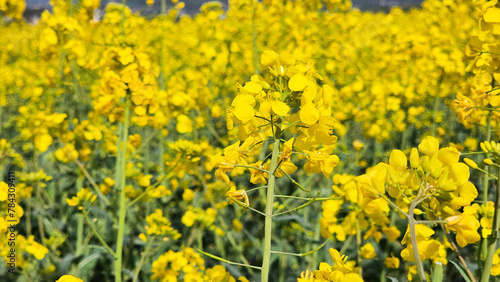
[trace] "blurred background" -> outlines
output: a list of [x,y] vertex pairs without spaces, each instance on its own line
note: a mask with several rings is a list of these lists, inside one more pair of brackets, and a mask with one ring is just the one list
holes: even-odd
[[[384,12],[389,11],[391,7],[398,6],[404,9],[408,9],[412,7],[419,7],[423,1],[421,0],[352,0],[353,7],[365,11]],[[26,0],[26,9],[23,16],[30,21],[36,21],[37,19],[44,10],[51,10],[50,0]],[[160,10],[160,1],[155,1],[155,4],[151,7],[147,6],[144,0],[127,0],[127,5],[135,11],[141,11],[141,14],[145,15],[152,14],[158,14]],[[183,12],[187,14],[196,14],[204,3],[211,1],[201,0],[184,0],[185,6]],[[101,0],[101,9],[104,9],[109,2],[122,2],[120,1]],[[226,0],[221,0],[225,7],[227,7],[228,1]]]

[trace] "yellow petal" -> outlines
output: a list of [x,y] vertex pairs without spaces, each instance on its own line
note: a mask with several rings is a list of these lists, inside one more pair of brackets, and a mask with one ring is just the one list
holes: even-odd
[[252,94],[258,94],[262,89],[262,85],[258,83],[251,81],[244,84],[246,85],[243,88],[243,89]]
[[273,65],[277,61],[278,57],[278,53],[274,52],[276,51],[269,50],[265,50],[262,55],[261,57],[261,61],[262,65],[267,66]]
[[286,116],[290,110],[290,107],[283,102],[279,101],[272,101],[271,103],[272,111],[276,114],[280,116]]
[[295,91],[302,91],[307,85],[307,77],[300,73],[299,73],[290,78],[288,86],[290,90]]
[[308,125],[312,125],[316,123],[319,119],[320,115],[319,111],[316,109],[313,103],[309,103],[302,106],[300,112],[300,117],[301,121]]
[[456,148],[452,147],[447,147],[439,150],[438,157],[439,161],[440,161],[447,166],[451,166],[459,161],[460,154],[458,150]]
[[426,155],[431,156],[438,151],[439,147],[439,142],[436,138],[431,136],[426,136],[418,146],[418,148],[422,153]]
[[499,8],[491,7],[493,8],[489,8],[483,16],[484,21],[490,23],[496,23],[500,22],[500,10]]
[[396,150],[398,149],[392,151],[390,156],[389,163],[396,171],[404,171],[407,167],[407,158],[405,154],[400,150]]

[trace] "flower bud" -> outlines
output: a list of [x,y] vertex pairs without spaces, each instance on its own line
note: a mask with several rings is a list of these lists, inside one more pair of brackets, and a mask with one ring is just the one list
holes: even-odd
[[430,169],[430,158],[427,156],[425,156],[422,161],[422,167],[424,171],[424,172],[428,172]]
[[412,148],[411,152],[410,153],[410,164],[413,169],[414,169],[418,168],[419,164],[419,157],[418,150],[416,148]]
[[491,152],[492,150],[492,144],[491,146],[490,142],[486,141],[484,141],[484,145],[488,152]]
[[476,169],[478,167],[477,163],[476,163],[472,160],[468,158],[464,158],[464,162],[470,167],[474,169]]
[[447,213],[445,214],[453,215],[455,212],[449,205],[445,204],[446,205],[442,205],[442,208],[443,212]]
[[416,215],[420,215],[424,213],[423,211],[417,208],[414,209],[414,214]]
[[481,142],[480,144],[480,148],[481,148],[483,152],[488,153],[488,151],[486,147],[485,146],[484,142]]
[[483,162],[487,165],[493,165],[493,161],[490,159],[484,159]]

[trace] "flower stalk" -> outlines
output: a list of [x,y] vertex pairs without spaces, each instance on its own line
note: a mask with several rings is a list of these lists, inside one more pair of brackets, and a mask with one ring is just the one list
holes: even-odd
[[[497,186],[495,199],[494,206],[495,210],[493,220],[492,232],[487,242],[488,246],[487,247],[487,255],[485,261],[484,268],[482,273],[481,282],[487,282],[490,278],[490,274],[492,266],[493,259],[497,244],[498,236],[498,230],[500,226],[500,217],[499,213],[500,207],[499,208],[500,202],[500,181],[497,180]],[[498,172],[498,176],[500,179],[500,169]],[[500,163],[500,160],[497,160],[497,163]]]
[[277,168],[279,150],[280,140],[279,138],[275,138],[273,146],[270,169],[266,201],[266,208],[265,229],[264,248],[262,269],[261,276],[261,282],[267,282],[269,278],[270,261],[271,251],[272,220],[274,197],[275,176],[274,173]]
[[116,242],[115,269],[115,282],[121,282],[122,254],[123,245],[125,230],[126,206],[126,198],[125,194],[126,180],[126,176],[125,172],[126,168],[126,147],[128,139],[128,131],[130,116],[130,112],[131,102],[129,97],[127,95],[126,100],[125,115],[124,122],[119,135],[119,145],[118,150],[120,165],[119,169],[121,178],[120,181],[120,189],[119,212],[119,218],[118,233]]

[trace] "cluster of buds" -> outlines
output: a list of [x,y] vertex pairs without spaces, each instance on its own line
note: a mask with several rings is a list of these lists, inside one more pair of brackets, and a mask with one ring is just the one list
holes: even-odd
[[[494,141],[488,142],[489,141],[485,141],[480,143],[480,146],[483,151],[484,152],[488,154],[492,154],[492,156],[496,159],[500,159],[500,144],[498,144]],[[486,164],[486,159],[485,162]]]

